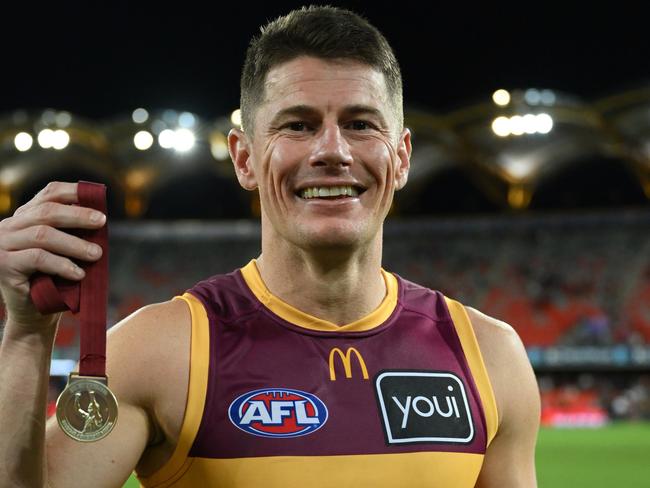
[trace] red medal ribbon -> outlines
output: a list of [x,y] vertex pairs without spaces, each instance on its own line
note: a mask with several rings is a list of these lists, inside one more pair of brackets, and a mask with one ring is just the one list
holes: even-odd
[[[72,281],[39,273],[35,274],[31,279],[30,294],[33,302],[40,313],[47,314],[69,310],[79,315],[81,325],[80,336],[80,355],[79,376],[105,376],[106,348],[106,320],[108,289],[108,227],[106,223],[102,228],[93,230],[81,229],[75,231],[75,235],[87,241],[100,245],[103,252],[100,260],[90,263],[78,263],[85,270],[85,277],[79,282]],[[78,206],[92,208],[107,214],[106,185],[96,183],[80,181],[78,185]]]

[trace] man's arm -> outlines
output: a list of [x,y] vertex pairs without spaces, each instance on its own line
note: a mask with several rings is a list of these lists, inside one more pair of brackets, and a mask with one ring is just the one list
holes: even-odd
[[29,297],[29,277],[37,271],[73,280],[81,279],[84,273],[70,258],[92,261],[98,259],[101,253],[90,254],[91,244],[56,229],[62,227],[97,228],[104,224],[104,217],[98,212],[71,205],[77,203],[77,184],[51,183],[29,202],[17,210],[14,215],[0,222],[0,287],[7,315],[0,352],[0,463],[0,486],[41,486],[44,481],[44,432],[45,408],[50,360],[59,314],[44,316],[37,312]]
[[5,327],[2,344],[0,344],[0,418],[0,487],[27,486],[41,487],[43,483],[44,449],[43,443],[50,361],[54,334],[18,335],[9,320]]
[[132,315],[110,330],[107,343],[107,371],[110,387],[118,399],[119,411],[117,422],[112,432],[102,440],[91,443],[83,443],[72,440],[60,429],[55,419],[51,418],[47,423],[46,438],[47,474],[49,485],[53,487],[83,486],[104,487],[121,487],[145,455],[149,445],[160,432],[164,438],[173,442],[178,436],[183,416],[189,371],[190,313],[183,301],[171,301],[146,307]]
[[515,331],[509,325],[485,315],[471,308],[467,308],[486,366],[496,399],[499,416],[499,424],[497,433],[487,451],[477,485],[481,488],[533,488],[537,486],[535,467],[535,447],[540,418],[540,399],[536,380],[522,343]]
[[[189,310],[182,300],[147,306],[111,329],[107,343],[107,370],[110,387],[118,399],[119,411],[117,422],[112,432],[102,440],[91,443],[76,442],[65,435],[52,416],[44,432],[45,412],[50,357],[53,340],[48,337],[33,336],[16,340],[10,327],[5,335],[0,353],[0,400],[3,414],[0,418],[0,486],[59,487],[91,486],[96,487],[121,487],[139,463],[148,445],[158,430],[172,443],[178,436],[184,410],[188,378],[189,338]],[[166,425],[159,424],[161,414]]]
[[100,255],[90,253],[90,243],[57,229],[64,228],[97,228],[104,224],[102,219],[93,220],[93,210],[71,205],[77,202],[77,184],[52,183],[9,218],[0,222],[0,288],[6,306],[7,316],[0,353],[0,487],[80,486],[121,486],[141,458],[158,420],[161,406],[174,403],[176,410],[167,408],[166,439],[178,435],[184,406],[189,360],[190,317],[186,305],[179,301],[148,307],[128,318],[110,334],[107,346],[109,382],[120,404],[117,424],[109,436],[95,443],[79,443],[66,437],[52,420],[48,426],[46,450],[45,413],[50,362],[59,314],[44,316],[37,312],[29,297],[29,276],[38,271],[74,280],[83,278],[70,258],[93,261]]

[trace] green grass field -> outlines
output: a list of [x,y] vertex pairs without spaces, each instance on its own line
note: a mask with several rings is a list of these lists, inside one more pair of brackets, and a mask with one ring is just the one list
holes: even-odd
[[[544,428],[540,431],[537,450],[537,462],[538,484],[540,488],[650,488],[650,423],[619,423],[596,429],[554,429]],[[131,478],[124,487],[133,488],[139,486],[135,478]]]
[[619,423],[596,429],[544,429],[540,431],[537,450],[537,463],[538,483],[540,488],[598,488],[602,487],[631,488],[650,488],[650,423]]

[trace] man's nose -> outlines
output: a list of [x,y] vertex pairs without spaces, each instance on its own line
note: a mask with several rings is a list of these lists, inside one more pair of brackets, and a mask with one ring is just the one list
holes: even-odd
[[315,166],[350,166],[353,161],[349,142],[345,138],[340,126],[336,124],[322,126],[319,132],[316,136],[314,149],[310,159],[310,165]]

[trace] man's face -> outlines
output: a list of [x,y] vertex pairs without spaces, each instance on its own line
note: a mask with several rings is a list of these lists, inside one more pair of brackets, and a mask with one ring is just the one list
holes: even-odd
[[235,132],[231,133],[230,147],[240,183],[247,189],[259,188],[262,211],[262,224],[267,236],[278,237],[303,249],[320,248],[359,247],[376,237],[389,210],[394,192],[406,183],[410,153],[410,133],[399,128],[387,91],[383,75],[369,66],[352,61],[327,61],[310,57],[300,57],[271,69],[267,76],[265,101],[257,108],[253,137]]

